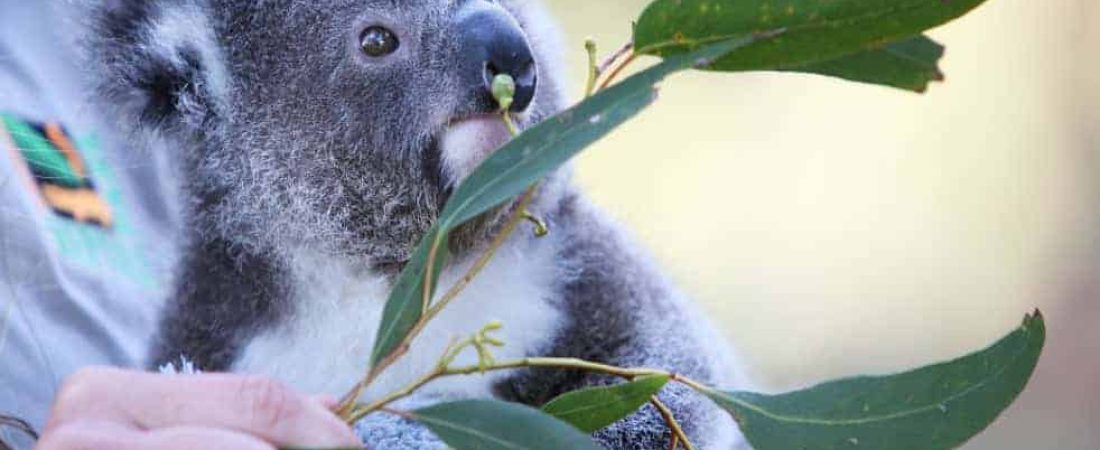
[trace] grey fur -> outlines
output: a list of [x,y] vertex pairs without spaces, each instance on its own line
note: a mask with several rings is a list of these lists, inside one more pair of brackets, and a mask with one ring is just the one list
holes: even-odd
[[[356,260],[365,268],[395,274],[421,235],[430,226],[455,182],[441,173],[436,139],[450,118],[474,112],[479,107],[455,75],[456,44],[450,41],[453,9],[466,0],[330,0],[311,2],[288,0],[110,0],[92,10],[93,35],[88,52],[101,70],[95,80],[106,105],[140,136],[166,140],[177,146],[186,191],[187,243],[174,296],[165,314],[152,362],[155,366],[186,354],[205,370],[227,370],[252,338],[284,321],[294,311],[288,274],[291,256],[302,249]],[[534,208],[562,236],[556,301],[570,319],[541,355],[579,357],[618,365],[663,367],[713,384],[730,382],[722,351],[695,329],[706,327],[619,228],[578,197],[564,168],[544,184]],[[552,36],[537,9],[522,0],[505,0],[504,4],[526,31],[542,73],[533,107],[520,121],[524,128],[560,110],[565,105]],[[613,380],[579,373],[540,370],[522,372],[495,387],[498,397],[538,406],[561,392]],[[701,448],[712,448],[734,425],[705,399],[675,386],[661,394]],[[610,449],[667,449],[669,432],[651,406],[596,435]],[[429,448],[440,444],[415,424],[392,418],[372,418],[358,426],[371,449]],[[350,48],[355,25],[380,18],[404,36],[402,50],[384,64],[358,59]],[[487,238],[501,221],[496,212],[459,231],[454,250],[459,253]]]

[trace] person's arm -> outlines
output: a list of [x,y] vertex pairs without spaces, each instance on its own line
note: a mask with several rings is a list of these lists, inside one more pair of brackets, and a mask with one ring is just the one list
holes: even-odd
[[279,448],[361,448],[361,444],[347,425],[331,412],[332,401],[303,395],[275,381],[261,377],[218,374],[186,375],[165,375],[105,368],[83,369],[66,380],[54,402],[47,424],[35,450],[127,450],[131,449],[180,450],[200,448],[215,450],[273,450]]

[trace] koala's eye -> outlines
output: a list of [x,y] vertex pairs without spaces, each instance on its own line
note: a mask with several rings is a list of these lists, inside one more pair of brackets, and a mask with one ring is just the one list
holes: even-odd
[[395,34],[389,29],[379,26],[371,26],[362,33],[360,40],[361,49],[367,55],[373,57],[382,57],[394,53],[398,48],[400,44]]

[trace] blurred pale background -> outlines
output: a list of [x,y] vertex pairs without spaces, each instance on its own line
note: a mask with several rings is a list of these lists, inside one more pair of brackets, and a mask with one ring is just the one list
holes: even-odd
[[[579,177],[597,201],[631,226],[679,282],[714,317],[739,348],[763,388],[783,391],[839,376],[896,371],[957,356],[984,346],[1016,327],[1025,313],[1040,306],[1048,318],[1049,343],[1031,386],[1001,420],[969,444],[968,449],[1100,449],[1100,167],[1100,2],[1093,0],[992,0],[975,12],[930,34],[948,46],[942,66],[948,78],[924,96],[814,76],[764,73],[729,75],[691,74],[667,81],[656,106],[580,158]],[[583,86],[583,38],[591,34],[607,51],[627,41],[630,23],[647,1],[546,0],[567,32],[576,87]]]

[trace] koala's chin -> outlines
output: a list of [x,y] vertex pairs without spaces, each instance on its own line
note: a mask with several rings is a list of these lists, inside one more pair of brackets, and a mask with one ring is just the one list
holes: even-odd
[[511,135],[509,130],[502,120],[501,115],[478,115],[452,122],[441,135],[439,142],[439,149],[441,156],[443,175],[446,183],[453,187],[466,178],[486,158],[510,139]]

